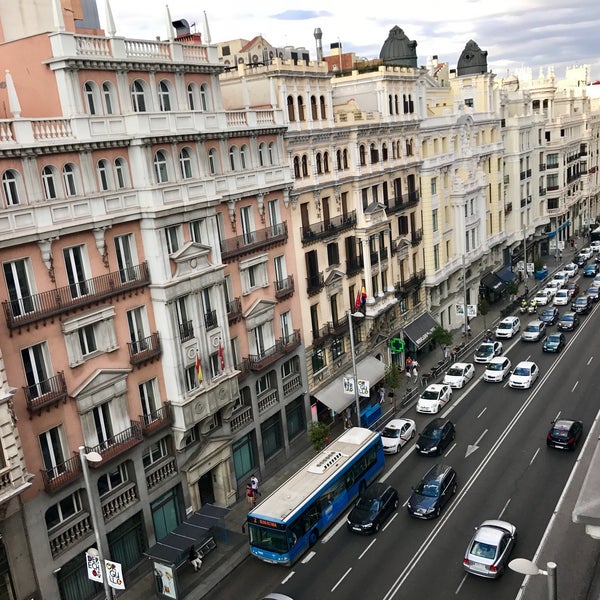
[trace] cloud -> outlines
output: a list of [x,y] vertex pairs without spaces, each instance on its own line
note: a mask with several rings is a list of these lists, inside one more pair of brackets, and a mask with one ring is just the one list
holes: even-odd
[[271,16],[271,18],[279,20],[297,20],[299,21],[312,19],[317,18],[326,18],[334,16],[331,12],[327,11],[294,10],[288,10],[281,13],[276,14]]

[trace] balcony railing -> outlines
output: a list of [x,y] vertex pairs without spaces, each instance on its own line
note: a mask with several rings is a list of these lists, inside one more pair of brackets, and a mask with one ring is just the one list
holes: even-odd
[[105,441],[93,447],[86,447],[86,453],[93,452],[99,453],[104,461],[96,463],[90,462],[90,467],[96,468],[102,465],[107,461],[112,459],[120,455],[141,442],[143,438],[141,423],[131,421],[131,427],[109,438]]
[[35,411],[39,411],[52,404],[58,405],[60,401],[66,401],[67,395],[67,389],[64,377],[64,372],[60,371],[54,376],[38,383],[23,388],[25,395],[27,408],[31,415]]
[[206,329],[209,330],[216,328],[218,325],[218,321],[217,317],[216,310],[210,310],[204,314],[204,320]]
[[268,366],[297,347],[301,342],[299,330],[295,330],[290,336],[284,337],[276,341],[275,345],[265,350],[261,354],[251,355],[248,358],[251,371],[261,371]]
[[82,473],[82,468],[79,455],[77,454],[71,458],[60,464],[50,469],[42,469],[41,472],[45,490],[49,493],[54,493],[80,477]]
[[282,300],[294,294],[294,283],[293,276],[291,275],[281,280],[277,280],[274,282],[275,290],[275,296],[277,300]]
[[344,317],[328,324],[330,336],[339,336],[347,332],[348,332],[348,317],[344,315]]
[[307,292],[309,296],[315,295],[321,291],[324,286],[324,276],[322,271],[316,274],[310,275],[306,278]]
[[150,278],[147,263],[141,264],[69,285],[37,294],[3,302],[3,306],[7,325],[11,329],[32,323],[101,301],[115,296],[129,290],[137,289],[146,285],[150,282]]
[[157,358],[161,355],[161,346],[158,331],[148,336],[148,337],[128,343],[130,360],[130,364],[134,365],[138,365]]
[[153,464],[145,473],[146,477],[146,483],[148,490],[151,490],[165,480],[173,476],[177,471],[177,465],[175,457],[166,457],[157,463]]
[[509,213],[511,212],[513,207],[512,202],[507,202],[505,206],[505,213]]
[[356,257],[346,260],[346,275],[351,276],[356,274],[362,271],[364,267],[364,263],[363,258],[359,256],[360,257]]
[[539,171],[545,171],[546,169],[546,165],[544,163],[540,163],[539,166]]
[[328,323],[324,325],[324,326],[317,330],[313,330],[312,334],[313,340],[313,345],[321,343],[328,338],[331,334],[331,330]]
[[54,558],[69,549],[76,546],[79,542],[89,535],[93,530],[91,523],[91,518],[88,513],[82,512],[67,521],[65,525],[55,528],[48,536],[51,553]]
[[307,244],[336,235],[343,231],[351,228],[356,225],[356,210],[343,215],[337,216],[321,222],[313,223],[305,227],[301,227],[301,240],[303,244]]
[[425,271],[421,270],[408,279],[397,283],[396,286],[396,292],[402,295],[406,295],[411,293],[415,291],[421,285],[425,278]]
[[242,312],[241,299],[238,297],[227,302],[226,307],[227,312],[228,320],[230,324],[239,320],[242,318]]
[[170,425],[172,421],[171,404],[167,401],[163,406],[147,415],[139,415],[143,435],[147,436],[152,435],[157,432]]
[[233,433],[241,428],[248,423],[252,422],[253,418],[252,406],[245,406],[237,410],[233,415],[230,420],[230,424],[231,432]]
[[265,393],[257,398],[258,411],[260,415],[266,410],[271,407],[275,405],[279,402],[278,392],[276,388],[275,390],[270,390]]
[[386,204],[386,214],[393,214],[406,209],[413,207],[418,203],[419,199],[419,195],[418,191],[413,191],[395,198],[394,201]]
[[292,375],[287,379],[283,381],[283,393],[286,397],[302,387],[302,378],[300,372]]
[[190,340],[194,338],[194,334],[193,321],[189,320],[179,324],[179,336],[181,342],[185,342]]
[[546,188],[539,188],[538,192],[539,194],[539,196],[545,196],[546,194]]
[[136,483],[130,483],[115,494],[111,494],[109,498],[101,502],[102,515],[105,522],[106,522],[122,513],[126,510],[133,504],[139,501]]
[[236,370],[239,371],[238,376],[238,380],[242,380],[250,374],[250,364],[248,359],[244,358],[240,363],[236,364]]
[[221,242],[221,252],[223,260],[230,260],[240,255],[246,254],[273,245],[284,243],[288,238],[287,223],[283,222],[264,229],[246,233],[240,236],[223,240]]
[[422,228],[417,230],[411,232],[411,243],[413,246],[417,245],[422,241],[423,237],[423,232]]

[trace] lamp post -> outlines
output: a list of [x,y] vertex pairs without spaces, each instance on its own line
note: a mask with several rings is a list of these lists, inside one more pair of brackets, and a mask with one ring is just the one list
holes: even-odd
[[557,589],[557,565],[553,562],[546,562],[547,570],[540,569],[536,564],[529,560],[524,558],[516,558],[509,562],[508,567],[514,571],[526,575],[537,575],[539,574],[547,576],[548,592],[548,600],[558,600]]
[[[100,561],[102,577],[105,594],[105,600],[112,600],[113,596],[112,591],[107,579],[104,563],[104,558],[102,548],[102,541],[100,536],[99,523],[96,502],[93,501],[88,461],[94,463],[98,463],[102,461],[102,456],[97,452],[85,452],[85,446],[79,446],[79,453],[88,501],[97,547],[96,551]],[[94,556],[94,552],[87,551]]]
[[463,285],[463,289],[464,325],[464,337],[467,338],[468,336],[468,329],[469,323],[467,301],[467,292],[466,269],[466,258],[463,252],[462,259],[462,271]]
[[527,237],[526,226],[524,223],[523,228],[523,251],[524,259],[523,257],[524,267],[524,278],[526,284],[527,282],[528,277],[527,262]]
[[354,336],[352,318],[362,318],[364,317],[363,313],[359,312],[352,313],[349,309],[347,312],[348,316],[350,343],[352,366],[353,386],[355,405],[357,416],[357,426],[360,427],[360,405],[358,387],[357,370],[355,350]]

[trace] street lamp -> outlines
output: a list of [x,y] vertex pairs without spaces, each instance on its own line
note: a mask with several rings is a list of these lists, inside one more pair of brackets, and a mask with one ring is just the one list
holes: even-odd
[[347,312],[348,316],[350,343],[353,377],[353,386],[355,405],[357,416],[357,426],[360,427],[360,405],[358,389],[357,369],[355,351],[354,336],[352,320],[354,318],[363,318],[364,314],[358,311],[353,314],[349,309]]
[[547,576],[548,592],[548,600],[557,600],[557,565],[553,562],[547,562],[547,570],[540,569],[536,564],[529,560],[524,558],[516,558],[509,562],[508,566],[512,570],[519,573],[530,576],[539,574]]
[[102,548],[102,541],[100,536],[99,523],[96,502],[93,501],[88,461],[92,463],[98,463],[102,461],[102,457],[99,453],[94,451],[86,453],[85,446],[79,446],[79,453],[88,501],[96,541],[97,549],[89,548],[88,554],[99,557],[101,568],[102,578],[105,594],[105,600],[113,600],[112,591],[107,579]]

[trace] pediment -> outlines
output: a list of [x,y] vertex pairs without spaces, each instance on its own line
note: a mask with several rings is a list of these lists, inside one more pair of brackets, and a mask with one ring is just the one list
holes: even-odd
[[101,369],[96,371],[91,375],[69,395],[76,400],[80,397],[92,395],[100,392],[108,387],[113,386],[119,382],[125,380],[131,369]]
[[278,302],[264,299],[260,299],[251,305],[251,306],[243,315],[247,325],[247,329],[253,329],[256,327],[274,319],[276,303]]
[[372,202],[365,208],[364,213],[365,214],[374,215],[379,213],[383,213],[385,216],[385,205],[381,203],[377,202]]
[[177,251],[170,255],[171,260],[175,263],[176,267],[175,277],[180,277],[192,273],[209,269],[214,267],[210,260],[210,255],[212,251],[211,247],[193,242],[187,242]]
[[326,286],[336,285],[335,284],[341,281],[345,278],[345,273],[342,272],[336,269],[333,269],[326,278],[325,283]]

